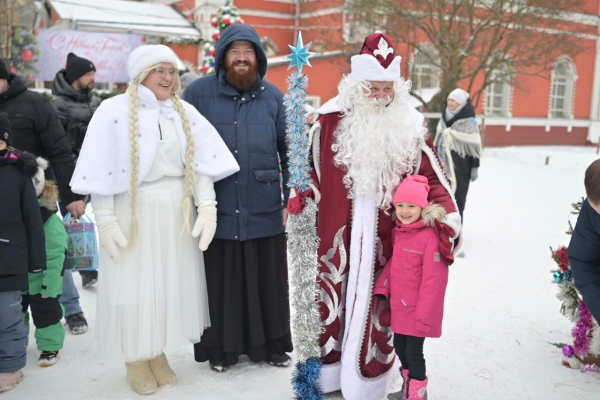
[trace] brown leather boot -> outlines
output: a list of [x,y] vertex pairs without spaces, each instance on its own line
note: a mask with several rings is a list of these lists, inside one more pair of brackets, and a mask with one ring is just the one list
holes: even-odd
[[149,365],[152,372],[157,382],[159,387],[171,387],[175,385],[177,381],[177,377],[169,365],[165,354],[164,353],[159,356],[149,361]]
[[157,382],[150,368],[148,361],[134,361],[136,362],[125,363],[127,371],[127,379],[130,386],[134,391],[142,395],[154,393],[157,389]]

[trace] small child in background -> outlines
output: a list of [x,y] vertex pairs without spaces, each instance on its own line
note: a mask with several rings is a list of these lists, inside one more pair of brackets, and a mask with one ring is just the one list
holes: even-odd
[[37,348],[41,353],[37,364],[43,367],[53,366],[58,361],[58,352],[62,349],[65,336],[65,329],[61,322],[65,311],[59,301],[63,285],[64,264],[67,250],[67,234],[60,218],[56,215],[58,195],[58,189],[54,182],[45,180],[45,170],[48,166],[48,161],[40,157],[37,158],[38,170],[36,174],[32,179],[39,202],[39,206],[44,226],[46,255],[46,270],[41,274],[29,275],[29,290],[22,293],[22,308],[25,318],[25,325],[29,327],[29,317],[28,308],[31,308],[33,322],[36,328],[35,333]]
[[6,114],[0,112],[0,393],[13,389],[24,377],[22,370],[26,364],[26,346],[28,331],[23,322],[23,313],[21,307],[21,292],[29,289],[28,276],[39,276],[46,267],[46,257],[44,243],[44,233],[41,215],[31,178],[37,171],[36,158],[27,153],[17,154],[10,147],[12,134],[9,121]]
[[429,185],[426,177],[418,175],[406,177],[396,191],[393,199],[396,209],[396,226],[393,232],[393,255],[376,281],[374,294],[390,298],[392,328],[394,335],[394,347],[402,366],[400,370],[404,382],[401,392],[389,394],[387,399],[396,400],[406,399],[413,400],[427,399],[426,387],[428,383],[423,348],[425,337],[440,338],[445,294],[448,278],[448,265],[440,251],[440,242],[436,227],[447,214],[440,205],[428,202]]

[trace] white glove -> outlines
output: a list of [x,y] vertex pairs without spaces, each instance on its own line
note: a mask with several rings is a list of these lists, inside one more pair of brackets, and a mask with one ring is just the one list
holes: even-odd
[[118,260],[121,258],[119,247],[124,248],[129,244],[118,224],[117,217],[113,215],[108,216],[96,217],[96,224],[98,228],[99,240],[102,247],[107,251],[111,258]]
[[198,214],[192,233],[192,237],[200,237],[199,244],[199,249],[204,252],[208,247],[212,240],[216,231],[217,221],[217,210],[215,205],[209,205],[205,206],[197,207]]
[[474,182],[478,177],[478,168],[472,168],[471,171],[470,178],[471,182]]

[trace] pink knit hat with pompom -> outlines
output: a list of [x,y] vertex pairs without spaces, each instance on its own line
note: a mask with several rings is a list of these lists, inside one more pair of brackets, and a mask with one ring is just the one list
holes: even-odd
[[396,191],[393,202],[395,206],[398,202],[404,202],[414,204],[422,208],[426,208],[428,205],[428,195],[430,188],[428,184],[428,180],[426,177],[419,175],[413,175],[404,178],[402,182]]

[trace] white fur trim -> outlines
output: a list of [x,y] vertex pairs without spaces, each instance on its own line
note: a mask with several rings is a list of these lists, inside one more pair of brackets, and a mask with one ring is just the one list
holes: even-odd
[[41,157],[37,157],[36,160],[38,166],[38,170],[32,178],[32,182],[33,182],[36,193],[38,197],[42,194],[45,184],[45,175],[44,171],[48,168],[49,164],[47,160]]
[[[458,207],[452,190],[444,172],[433,151],[426,143],[421,146],[422,151],[427,155],[434,170],[439,180],[451,197],[456,210],[458,211]],[[461,236],[462,227],[460,215],[457,211],[453,213],[449,213],[445,219],[442,222],[452,228],[455,234],[454,239],[455,239],[454,244],[458,239],[458,245],[453,248],[453,252],[457,253],[462,243]]]
[[131,80],[133,80],[145,69],[151,66],[164,62],[172,64],[173,68],[178,69],[178,65],[181,63],[179,59],[172,49],[164,45],[143,45],[138,47],[130,54],[128,62],[128,73]]
[[312,153],[313,163],[317,177],[320,183],[321,177],[320,152],[320,139],[321,127],[320,122],[317,121],[311,128],[309,132],[309,143],[312,147]]
[[387,373],[383,374],[376,378],[365,378],[360,372],[358,366],[367,316],[371,305],[371,296],[374,279],[373,268],[374,262],[378,212],[373,196],[355,196],[352,223],[350,254],[350,270],[348,280],[346,300],[346,328],[342,351],[340,382],[342,393],[346,400],[381,399],[393,381],[398,376],[397,360]]
[[340,96],[337,96],[329,100],[318,109],[317,108],[316,113],[321,115],[339,112],[341,111],[341,109],[337,103],[338,97]]
[[331,365],[323,365],[321,371],[318,381],[320,386],[324,393],[328,393],[340,390],[341,386],[340,377],[341,367],[342,366],[338,363]]
[[399,80],[401,72],[400,67],[401,57],[397,55],[387,68],[384,68],[374,56],[367,54],[362,54],[360,55],[351,56],[351,72],[349,78],[355,81],[395,81]]

